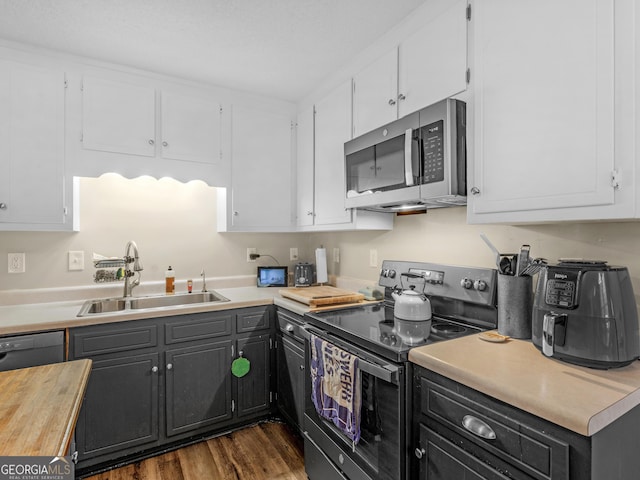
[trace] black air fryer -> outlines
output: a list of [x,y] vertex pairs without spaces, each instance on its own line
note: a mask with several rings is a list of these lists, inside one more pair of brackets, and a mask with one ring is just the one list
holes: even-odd
[[549,266],[541,272],[535,295],[532,317],[532,342],[546,356],[583,366],[604,369],[621,367],[629,364],[640,357],[640,326],[630,277],[626,267],[610,266],[601,261],[573,260],[561,260],[558,265]]

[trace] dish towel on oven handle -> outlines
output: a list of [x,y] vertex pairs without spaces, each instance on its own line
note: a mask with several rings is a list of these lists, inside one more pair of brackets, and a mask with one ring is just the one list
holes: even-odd
[[354,449],[360,438],[361,378],[358,367],[358,358],[328,342],[312,334],[311,339],[311,368],[312,400],[317,411],[320,416],[330,421],[352,441]]

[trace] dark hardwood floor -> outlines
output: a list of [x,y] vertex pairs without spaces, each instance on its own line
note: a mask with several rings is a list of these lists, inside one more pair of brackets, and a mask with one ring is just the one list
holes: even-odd
[[86,480],[198,480],[210,479],[239,480],[306,480],[301,439],[292,433],[287,425],[277,422],[266,422],[222,436],[214,438],[164,454],[86,478]]

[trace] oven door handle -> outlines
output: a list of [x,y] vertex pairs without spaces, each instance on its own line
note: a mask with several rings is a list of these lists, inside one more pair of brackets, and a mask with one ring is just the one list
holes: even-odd
[[[367,373],[388,383],[398,384],[398,367],[390,364],[380,365],[367,361],[360,356],[350,352],[358,358],[358,368]],[[312,334],[313,334],[321,338],[331,336],[326,332],[315,329],[308,325],[301,326],[301,335],[309,342]],[[343,348],[339,345],[336,345],[340,348]]]

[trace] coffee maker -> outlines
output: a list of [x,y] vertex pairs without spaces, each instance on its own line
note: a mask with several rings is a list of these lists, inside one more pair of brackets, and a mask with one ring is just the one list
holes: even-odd
[[629,364],[640,357],[640,326],[630,276],[626,267],[609,266],[606,262],[585,260],[560,260],[559,264],[548,266],[541,272],[535,294],[532,315],[532,342],[546,356],[583,366],[604,369],[621,367]]

